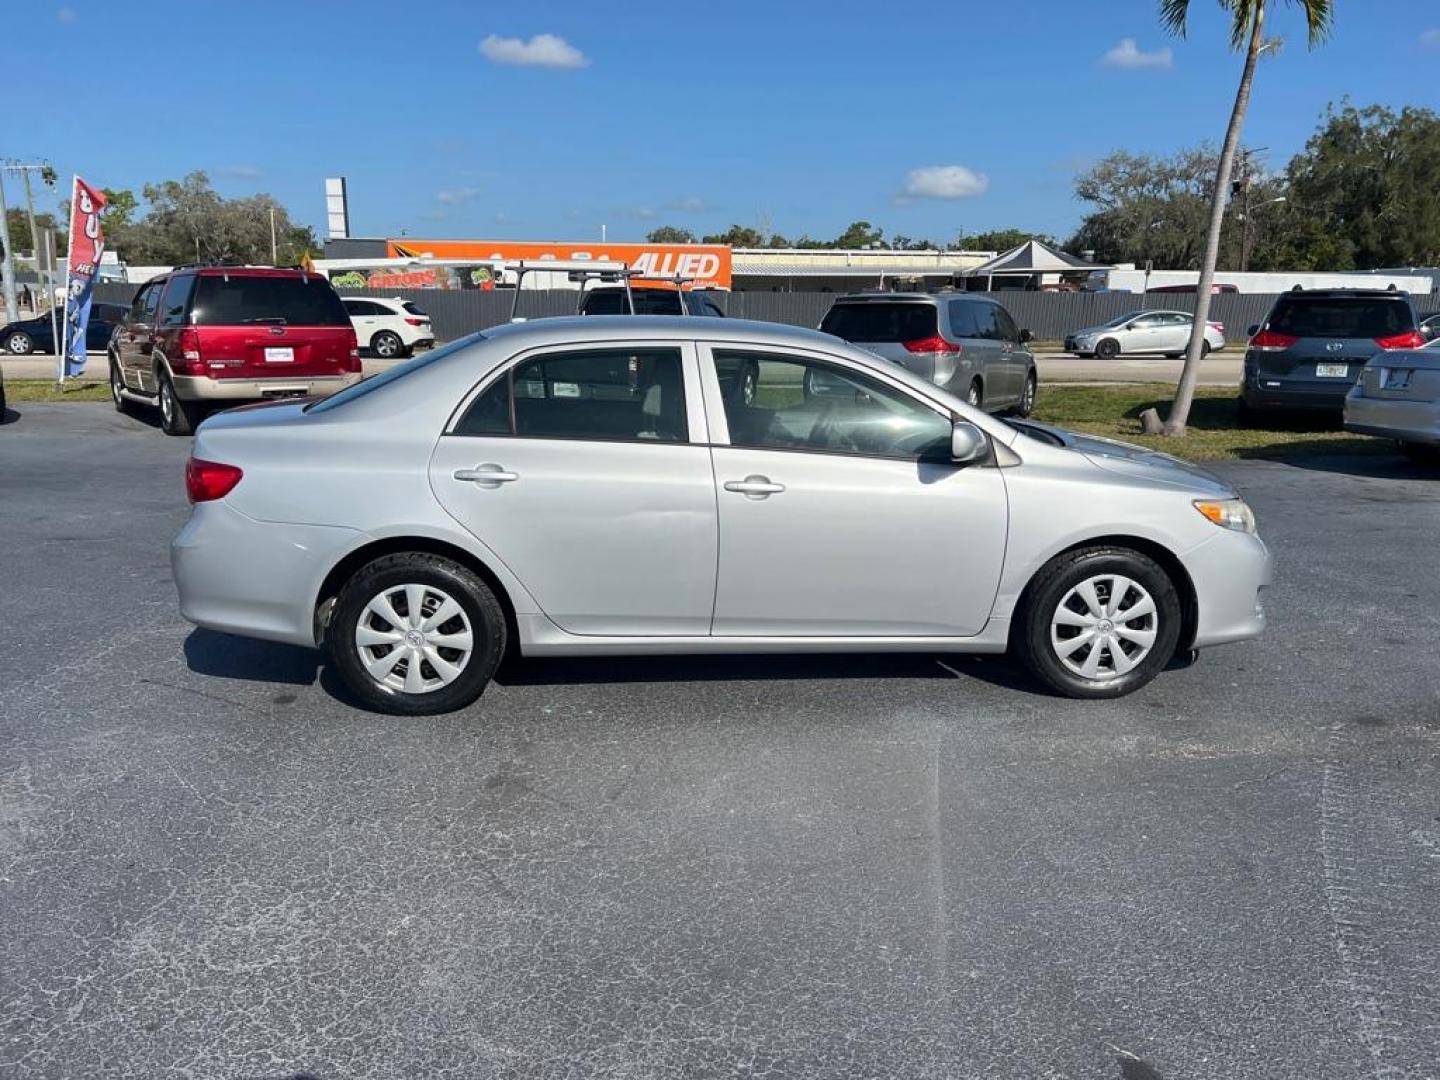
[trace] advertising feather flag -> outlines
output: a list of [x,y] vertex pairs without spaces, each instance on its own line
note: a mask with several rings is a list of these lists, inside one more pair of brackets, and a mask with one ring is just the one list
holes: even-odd
[[76,175],[71,211],[68,268],[60,378],[80,376],[84,371],[86,360],[86,336],[95,282],[104,250],[104,238],[99,215],[107,200],[103,193],[92,188]]

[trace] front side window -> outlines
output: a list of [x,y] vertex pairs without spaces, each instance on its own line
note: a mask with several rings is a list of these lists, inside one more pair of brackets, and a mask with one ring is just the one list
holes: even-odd
[[670,347],[598,349],[542,355],[518,363],[477,398],[452,430],[458,435],[496,435],[585,440],[686,442],[686,412],[680,349]]
[[134,299],[128,313],[128,319],[132,322],[144,322],[147,310],[153,311],[160,292],[160,285],[147,285],[141,289]]
[[997,328],[1000,336],[1000,340],[1012,343],[1018,342],[1019,334],[1015,322],[1007,309],[997,306],[994,310]]
[[722,395],[731,445],[751,448],[824,452],[918,460],[948,460],[952,420],[924,403],[857,372],[807,358],[719,349],[713,353],[717,377],[723,382],[727,373],[753,365],[759,371],[755,392],[748,406],[738,394]]

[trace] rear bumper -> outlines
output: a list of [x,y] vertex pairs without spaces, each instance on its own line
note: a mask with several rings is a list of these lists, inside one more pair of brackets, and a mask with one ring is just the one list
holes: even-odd
[[1378,399],[1351,395],[1344,402],[1344,426],[1345,430],[1408,442],[1427,444],[1440,444],[1440,402],[1421,402],[1398,399]]
[[1193,646],[1198,648],[1255,638],[1263,631],[1266,621],[1260,594],[1273,581],[1273,563],[1268,549],[1258,536],[1234,531],[1216,529],[1218,534],[1181,558],[1194,586],[1197,602],[1197,623]]
[[362,533],[348,528],[263,522],[247,517],[222,500],[195,505],[189,520],[171,544],[171,560],[182,616],[195,625],[223,632],[311,647],[315,646],[314,615],[317,592],[332,567],[364,538]]
[[292,378],[214,378],[206,376],[174,376],[173,383],[176,395],[183,400],[218,401],[256,401],[271,397],[296,396],[327,396],[360,380],[361,372],[332,376],[300,376]]

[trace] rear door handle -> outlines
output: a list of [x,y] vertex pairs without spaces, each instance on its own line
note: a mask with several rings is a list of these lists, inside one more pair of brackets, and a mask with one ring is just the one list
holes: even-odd
[[744,480],[728,481],[722,485],[726,491],[744,494],[747,498],[758,499],[766,498],[770,495],[784,492],[786,487],[782,484],[771,482],[768,477],[759,474],[746,477]]
[[473,482],[483,485],[496,485],[516,481],[520,478],[518,473],[507,471],[497,464],[486,463],[480,465],[473,469],[456,469],[453,474],[454,479],[461,481]]

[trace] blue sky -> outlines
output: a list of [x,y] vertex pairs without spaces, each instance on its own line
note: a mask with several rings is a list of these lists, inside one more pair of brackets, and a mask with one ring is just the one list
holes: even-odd
[[[1162,153],[1223,135],[1240,61],[1225,49],[1226,25],[1217,3],[1195,0],[1188,40],[1167,39],[1157,24],[1155,0],[952,2],[893,6],[847,0],[730,0],[722,5],[420,1],[413,4],[253,0],[237,3],[127,1],[123,16],[112,2],[10,0],[8,26],[22,30],[27,65],[10,84],[0,156],[49,161],[98,185],[133,188],[203,168],[226,196],[271,191],[302,221],[323,227],[323,177],[348,176],[353,234],[568,240],[596,236],[604,223],[611,239],[636,239],[661,222],[703,232],[764,223],[787,235],[832,236],[857,217],[908,236],[950,240],[960,232],[1011,226],[1068,235],[1085,209],[1072,196],[1073,173],[1113,149]],[[1303,145],[1329,101],[1440,107],[1440,4],[1432,0],[1339,0],[1335,35],[1322,49],[1308,53],[1299,14],[1281,5],[1271,25],[1287,42],[1279,56],[1263,62],[1244,138],[1278,168]],[[29,71],[86,74],[32,94]]]

